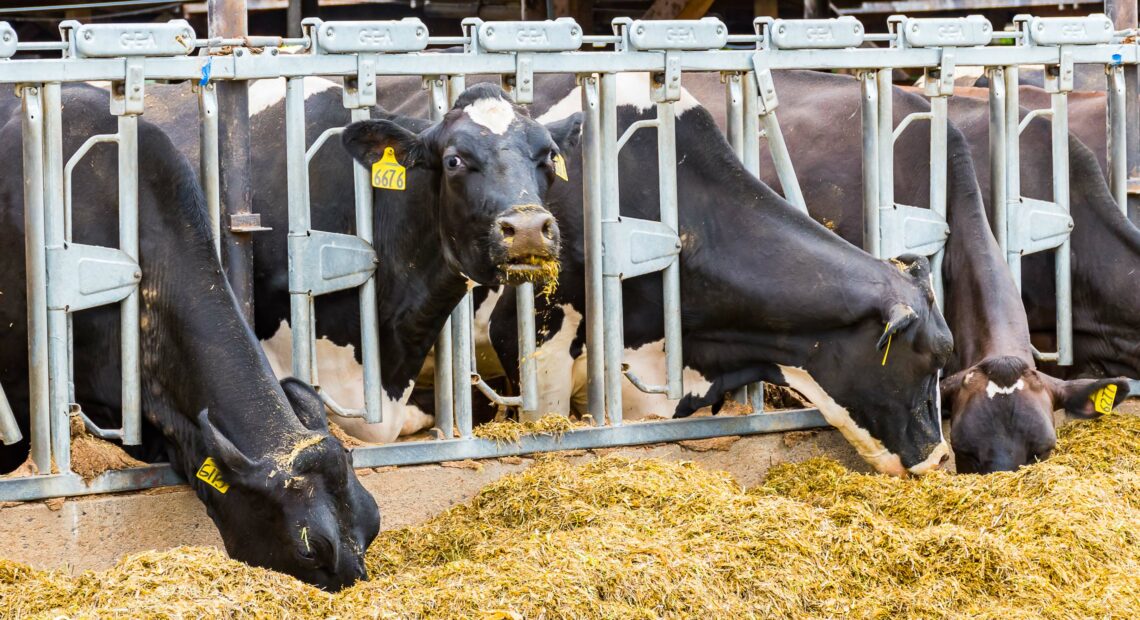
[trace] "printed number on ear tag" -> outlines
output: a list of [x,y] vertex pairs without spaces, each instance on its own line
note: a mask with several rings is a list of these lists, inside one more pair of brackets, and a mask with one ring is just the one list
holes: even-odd
[[224,494],[228,491],[229,485],[223,479],[215,461],[211,457],[207,457],[202,464],[196,474],[197,478],[207,483],[221,493]]
[[399,191],[404,191],[406,180],[406,168],[396,160],[393,147],[386,147],[382,158],[374,163],[371,170],[372,186],[376,188]]
[[561,154],[556,154],[552,159],[556,176],[560,178],[564,181],[568,181],[568,175],[565,160]]
[[1101,414],[1108,414],[1112,412],[1118,387],[1114,384],[1109,384],[1093,394],[1090,398],[1094,404],[1095,410]]

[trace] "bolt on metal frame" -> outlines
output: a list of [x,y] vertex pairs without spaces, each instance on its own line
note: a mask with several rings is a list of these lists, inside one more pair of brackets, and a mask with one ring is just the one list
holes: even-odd
[[[827,425],[815,409],[621,425],[620,386],[623,374],[642,390],[681,395],[676,181],[661,174],[662,221],[619,217],[616,155],[637,128],[656,128],[661,170],[676,166],[674,111],[684,71],[720,72],[726,76],[730,142],[749,170],[758,174],[761,126],[787,199],[803,209],[803,199],[775,115],[776,99],[770,71],[788,69],[850,69],[863,71],[866,200],[869,248],[881,255],[911,232],[889,222],[903,205],[894,205],[890,182],[892,144],[909,120],[895,128],[890,121],[889,70],[905,67],[926,69],[934,98],[928,117],[933,124],[932,161],[945,160],[944,106],[954,66],[996,66],[991,121],[998,128],[994,177],[1009,224],[997,230],[1009,249],[1009,233],[1024,235],[1016,210],[1016,149],[1009,136],[1020,123],[1007,86],[1016,84],[1016,67],[1035,63],[1055,67],[1054,121],[1062,116],[1073,63],[1104,64],[1111,86],[1121,66],[1138,64],[1137,45],[1120,40],[1130,32],[1112,32],[1074,41],[1056,36],[1101,25],[1097,19],[1022,19],[1019,32],[978,34],[985,24],[976,20],[912,20],[899,16],[888,34],[866,35],[854,20],[758,20],[753,35],[729,35],[720,21],[615,22],[615,35],[583,37],[574,22],[465,22],[463,37],[430,37],[418,22],[307,22],[303,38],[197,39],[185,23],[83,26],[69,21],[60,43],[20,43],[0,36],[0,82],[21,85],[24,136],[32,454],[43,475],[0,481],[0,499],[26,499],[135,489],[178,481],[169,467],[155,466],[108,473],[88,485],[67,471],[68,416],[82,414],[73,404],[68,312],[104,303],[124,303],[124,428],[95,432],[136,442],[139,417],[131,398],[139,386],[137,342],[137,126],[145,79],[197,82],[203,141],[201,166],[212,223],[221,226],[217,187],[217,112],[210,81],[285,77],[290,205],[290,279],[296,335],[293,364],[317,383],[312,355],[312,299],[328,286],[361,287],[362,316],[376,316],[365,300],[374,300],[375,253],[372,248],[371,189],[367,171],[355,164],[357,235],[334,235],[309,228],[307,164],[320,145],[339,131],[333,127],[308,146],[304,132],[304,75],[345,77],[345,103],[354,120],[365,119],[374,100],[376,74],[426,78],[435,114],[442,114],[463,88],[465,74],[498,74],[518,103],[532,98],[535,73],[576,73],[582,86],[584,223],[587,246],[587,348],[604,354],[589,356],[589,404],[599,428],[574,429],[559,438],[535,436],[507,446],[471,437],[470,392],[473,383],[499,404],[528,406],[526,351],[533,352],[533,290],[518,286],[523,396],[507,398],[494,394],[472,370],[470,296],[458,307],[437,344],[438,439],[356,449],[355,463],[367,467],[789,430]],[[87,149],[104,140],[119,143],[121,227],[120,250],[70,244],[66,174]],[[620,279],[664,270],[668,384],[649,387],[621,367]],[[60,84],[96,80],[113,81],[112,112],[120,117],[117,134],[92,137],[65,167],[61,145]],[[657,116],[630,127],[620,139],[616,131],[617,74],[648,71]],[[107,289],[93,297],[74,290],[79,255],[110,259],[118,265],[101,276]],[[1110,105],[1113,171],[1122,159],[1123,107],[1117,96]],[[346,412],[379,419],[379,351],[365,373],[376,378],[363,411]],[[268,53],[189,57],[188,51],[222,46],[265,45]],[[18,51],[57,50],[65,53],[58,59],[13,59]],[[464,45],[443,64],[427,45]],[[938,214],[937,191],[945,192],[945,172],[934,171],[931,205]],[[753,50],[722,50],[726,42],[754,44]],[[305,53],[279,54],[281,45],[303,45]],[[889,48],[856,48],[871,40],[891,43]],[[1054,154],[1065,134],[1054,124]],[[10,422],[0,399],[0,431]],[[1121,175],[1113,173],[1113,191],[1119,200]],[[997,39],[1015,39],[1018,46],[992,46]],[[629,251],[629,239],[638,235],[640,253]],[[344,261],[323,261],[324,251],[339,255]],[[612,49],[582,52],[582,46]],[[59,473],[49,474],[53,456]],[[370,326],[363,322],[365,348]]]

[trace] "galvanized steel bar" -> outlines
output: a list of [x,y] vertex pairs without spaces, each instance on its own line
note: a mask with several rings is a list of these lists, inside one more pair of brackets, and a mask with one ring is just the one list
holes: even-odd
[[606,417],[605,378],[605,354],[599,355],[604,349],[605,333],[603,320],[605,309],[602,291],[602,207],[604,196],[601,180],[603,164],[602,152],[603,146],[602,111],[599,79],[597,75],[580,76],[584,122],[582,136],[583,174],[583,219],[585,262],[586,332],[588,410],[597,426],[604,426]]
[[0,441],[6,445],[11,445],[21,441],[23,437],[13,411],[1,384],[0,386]]
[[[1011,233],[1009,229],[1013,210],[1021,208],[1019,131],[1020,121],[1018,67],[1008,66],[1004,68],[1005,78],[1005,151],[1004,155],[1005,165],[1005,195],[1002,200],[1004,207],[1000,224],[1005,230],[1005,236],[1007,243]],[[1021,256],[1006,245],[1006,259],[1017,287],[1021,290]]]
[[1109,182],[1113,197],[1127,220],[1128,214],[1128,195],[1127,191],[1128,179],[1127,144],[1127,107],[1125,70],[1122,65],[1107,67],[1107,105],[1106,124],[1108,153]]
[[[62,474],[70,473],[69,385],[71,374],[67,311],[63,308],[53,309],[47,309],[47,325],[50,405],[51,451],[55,471]],[[43,89],[45,152],[44,181],[45,185],[45,246],[49,250],[64,248],[66,227],[63,188],[64,167],[63,162],[61,84],[48,82]],[[52,274],[48,271],[46,283],[50,291],[52,284]]]
[[[121,388],[122,444],[127,445],[141,445],[141,368],[140,319],[140,291],[137,285],[122,301],[120,306]],[[139,259],[139,228],[138,115],[125,114],[118,117],[118,137],[119,249],[137,263]]]
[[740,73],[736,73],[725,75],[725,92],[727,116],[726,121],[726,137],[736,156],[743,161],[745,144],[744,131],[744,96]]
[[879,257],[881,245],[880,235],[879,186],[881,179],[879,172],[879,98],[876,72],[866,71],[859,75],[862,89],[861,109],[862,123],[862,171],[863,193],[863,247],[871,256]]
[[[948,125],[948,98],[944,96],[935,96],[930,99],[931,110],[930,131],[930,209],[944,219],[947,218],[948,165],[947,155]],[[933,285],[937,302],[945,307],[944,284],[942,269],[945,252],[945,245],[931,257],[931,270],[933,277]]]
[[[878,190],[878,213],[894,207],[894,175],[893,120],[893,92],[892,71],[888,69],[880,69],[876,76],[878,95],[878,144],[877,148],[879,181]],[[881,259],[886,258],[881,247],[874,255]],[[876,233],[881,244],[881,226]]]
[[760,108],[758,86],[753,72],[744,73],[742,80],[743,92],[743,139],[742,160],[745,168],[756,177],[760,177],[760,127],[759,114]]
[[1008,166],[1006,144],[1007,138],[1006,115],[1006,92],[1005,69],[1001,67],[988,67],[986,73],[990,83],[989,96],[989,135],[991,219],[991,228],[1003,257],[1008,253],[1008,232],[1007,228],[1008,212],[1006,202],[1006,171]]
[[[680,260],[679,254],[662,272],[665,352],[667,397],[673,400],[679,399],[684,395],[681,309]],[[666,101],[657,104],[658,171],[660,221],[679,235],[678,193],[677,182],[677,153],[674,102]]]
[[[374,271],[359,288],[359,306],[361,321],[361,351],[364,397],[364,421],[373,424],[382,422],[382,393],[378,306],[376,288],[376,272]],[[353,167],[355,202],[355,234],[370,245],[374,245],[373,196],[370,171],[366,166],[354,160]],[[357,107],[350,112],[352,122],[370,119],[370,109]]]
[[534,286],[532,282],[526,282],[515,287],[516,299],[516,308],[517,336],[519,355],[518,362],[519,366],[521,403],[519,414],[521,419],[533,419],[542,412],[537,411],[538,403],[538,386],[536,348]]
[[222,216],[221,212],[218,109],[216,87],[212,82],[198,88],[198,95],[200,126],[200,172],[216,253],[221,261]]
[[[292,240],[307,237],[311,226],[311,218],[309,208],[309,182],[306,161],[306,134],[304,80],[300,76],[286,80],[285,115],[288,202],[290,272],[294,269],[294,250]],[[290,291],[291,312],[290,325],[292,332],[292,375],[305,383],[315,383],[315,349],[313,345],[314,325],[312,298],[305,291]]]
[[461,438],[470,438],[472,431],[471,375],[472,335],[471,325],[472,307],[472,297],[469,291],[463,297],[451,314],[453,391],[454,413],[457,427]]
[[[1071,271],[1071,240],[1067,236],[1065,240],[1056,250],[1055,267],[1057,350],[1057,364],[1064,366],[1073,364],[1073,327]],[[1051,93],[1052,115],[1052,130],[1051,135],[1052,149],[1054,202],[1066,213],[1070,213],[1069,140],[1068,117],[1068,92]]]
[[807,210],[806,203],[801,190],[775,111],[759,115],[768,142],[769,148],[785,199],[806,214]]
[[[451,337],[452,325],[449,316],[437,337],[434,349],[433,381],[435,414],[435,426],[441,438],[449,439],[453,436],[454,428],[452,358],[453,354]],[[429,92],[429,118],[434,122],[441,121],[451,105],[448,94],[448,82],[446,77],[438,76],[426,81]]]
[[39,473],[49,473],[51,468],[49,364],[47,308],[47,277],[45,235],[44,117],[41,95],[42,87],[33,85],[22,88],[23,180],[27,293],[29,355],[29,435],[32,460]]
[[[619,275],[602,274],[602,284],[604,336],[603,351],[605,359],[605,390],[606,412],[611,426],[620,426],[622,422],[622,369],[624,346],[624,314],[622,300],[622,282]],[[602,163],[600,180],[602,195],[600,217],[602,224],[618,221],[620,216],[620,201],[618,179],[618,154],[616,146],[617,130],[617,74],[604,72],[600,77],[599,92],[601,104],[601,147],[600,152]]]

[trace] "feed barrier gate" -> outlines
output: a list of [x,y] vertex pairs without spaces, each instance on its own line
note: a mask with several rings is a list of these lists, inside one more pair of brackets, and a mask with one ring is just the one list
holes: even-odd
[[[537,402],[533,285],[517,286],[521,395],[497,395],[474,371],[470,294],[454,310],[436,345],[437,439],[356,448],[356,466],[371,467],[783,431],[827,425],[816,409],[763,413],[759,386],[745,389],[755,414],[622,424],[622,380],[644,391],[678,399],[683,393],[676,176],[659,174],[660,222],[619,216],[617,155],[633,131],[653,128],[658,136],[660,170],[676,166],[675,111],[686,72],[720,72],[725,83],[728,140],[749,171],[759,175],[761,136],[765,139],[788,202],[807,210],[777,118],[778,98],[771,72],[790,69],[853,70],[861,80],[865,247],[879,258],[911,253],[932,256],[938,297],[943,296],[939,267],[946,240],[946,119],[955,66],[985,67],[991,79],[990,112],[996,235],[1018,282],[1023,254],[1056,251],[1058,351],[1038,354],[1063,365],[1072,361],[1066,104],[1076,64],[1104,65],[1108,84],[1111,191],[1126,210],[1124,70],[1139,61],[1132,31],[1117,31],[1103,14],[1078,18],[1017,17],[1012,31],[995,31],[985,18],[890,18],[887,34],[868,34],[855,18],[812,20],[756,19],[752,33],[731,36],[720,20],[664,21],[614,20],[612,35],[586,36],[571,19],[537,22],[464,21],[462,37],[432,37],[419,19],[373,22],[305,22],[301,38],[199,39],[185,20],[160,24],[60,24],[60,42],[19,42],[11,26],[0,22],[0,83],[14,84],[22,105],[28,309],[31,458],[42,474],[0,480],[0,501],[132,490],[180,482],[166,464],[108,472],[87,484],[69,470],[70,417],[80,416],[95,435],[135,446],[140,440],[139,283],[147,277],[138,264],[137,118],[144,112],[146,81],[188,82],[198,95],[202,142],[200,170],[216,244],[222,223],[219,188],[217,81],[285,78],[289,201],[289,272],[294,375],[317,385],[312,298],[329,292],[359,288],[365,407],[352,411],[324,396],[329,409],[374,423],[382,417],[370,174],[355,162],[356,236],[310,229],[308,161],[341,127],[330,127],[311,145],[305,144],[304,76],[341,77],[352,120],[366,119],[377,100],[378,77],[409,76],[424,80],[437,119],[464,88],[465,75],[496,75],[517,103],[531,103],[535,74],[577,74],[582,96],[588,351],[588,395],[596,426],[571,430],[559,437],[525,436],[510,445],[472,437],[471,386],[497,403],[533,412]],[[116,302],[121,305],[122,428],[101,430],[85,417],[73,394],[71,313]],[[105,141],[118,147],[119,248],[73,243],[70,227],[71,173],[90,148]],[[651,386],[623,368],[622,280],[659,272],[664,284],[666,383]],[[1052,117],[1054,200],[1049,202],[1020,196],[1017,137],[1028,121],[1018,116],[1018,69],[1044,65],[1052,107],[1029,114]],[[108,80],[111,113],[119,119],[117,133],[93,136],[65,160],[62,145],[61,84]],[[893,153],[895,139],[915,120],[930,121],[930,209],[899,204],[894,200]],[[656,116],[617,133],[617,75],[648,71]],[[892,123],[891,71],[898,68],[923,69],[930,110]],[[0,391],[0,436],[8,445],[22,439],[11,408]],[[462,45],[462,52],[442,57],[429,48]],[[60,58],[25,57],[58,51]],[[339,260],[321,259],[328,248]]]

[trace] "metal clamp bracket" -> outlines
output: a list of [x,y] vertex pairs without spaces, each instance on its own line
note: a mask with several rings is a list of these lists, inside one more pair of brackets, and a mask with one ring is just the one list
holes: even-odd
[[289,293],[300,293],[317,296],[359,286],[369,279],[376,268],[378,261],[375,251],[370,244],[355,236],[314,230],[310,230],[307,235],[290,235],[289,240],[290,270],[289,275]]
[[564,17],[555,20],[535,21],[480,22],[475,30],[479,46],[483,51],[504,53],[517,52],[561,52],[578,50],[582,43],[582,29],[573,19]]
[[1113,22],[1105,14],[1093,14],[1082,17],[1039,17],[1017,16],[1014,22],[1020,22],[1028,44],[1047,46],[1072,45],[1090,45],[1111,43],[1114,35]]
[[627,25],[625,36],[632,50],[641,51],[663,51],[667,50],[692,51],[717,50],[723,48],[728,42],[727,28],[721,20],[709,16],[698,20],[634,20]]
[[1008,235],[1008,253],[1025,255],[1052,249],[1058,247],[1069,237],[1074,225],[1073,220],[1066,210],[1055,203],[1022,197],[1019,204],[1011,205]]
[[375,21],[334,21],[324,22],[316,18],[307,18],[301,23],[314,34],[314,54],[369,54],[411,52],[423,51],[428,46],[428,29],[419,18],[410,17],[399,20]]
[[851,15],[837,18],[825,19],[805,19],[787,20],[768,17],[757,18],[754,23],[765,44],[772,49],[796,50],[801,49],[842,49],[858,47],[864,42],[865,32],[863,25]]
[[946,221],[942,216],[930,209],[897,204],[880,209],[880,239],[882,256],[892,257],[904,254],[933,255],[944,247],[951,231]]
[[766,51],[762,50],[753,54],[752,59],[754,77],[757,83],[757,104],[758,108],[757,112],[761,115],[766,115],[774,112],[778,105],[778,100],[773,78]]
[[362,53],[357,55],[357,76],[345,76],[344,81],[344,86],[342,94],[342,100],[344,107],[349,109],[358,108],[368,108],[377,105],[376,72],[378,64],[378,54]]
[[129,57],[125,60],[125,81],[112,83],[111,88],[110,110],[111,114],[117,116],[142,114],[145,106],[145,80],[144,59],[140,57]]
[[137,262],[119,249],[106,247],[73,243],[60,247],[47,248],[48,309],[72,312],[119,302],[135,290],[142,278],[141,270]]
[[17,34],[13,27],[7,22],[0,22],[0,59],[11,58],[17,52],[18,40]]
[[61,22],[60,29],[69,45],[71,55],[78,58],[98,58],[174,56],[186,56],[195,50],[195,32],[187,20],[179,19],[165,23],[119,24],[82,24],[73,20]]
[[900,47],[920,48],[933,47],[970,47],[987,45],[992,41],[993,28],[989,20],[980,15],[971,15],[966,17],[944,18],[908,18],[901,16],[891,17],[888,21],[889,25],[894,25],[899,36]]
[[659,221],[626,217],[622,217],[615,221],[603,221],[603,275],[627,279],[663,270],[676,260],[681,250],[681,243],[676,231]]
[[1044,90],[1050,93],[1065,93],[1072,92],[1074,85],[1074,71],[1073,52],[1066,46],[1061,46],[1059,64],[1052,66],[1046,66],[1044,74]]
[[666,50],[665,55],[665,63],[664,72],[653,72],[650,87],[650,96],[652,101],[659,102],[679,101],[681,94],[681,52],[674,50]]

